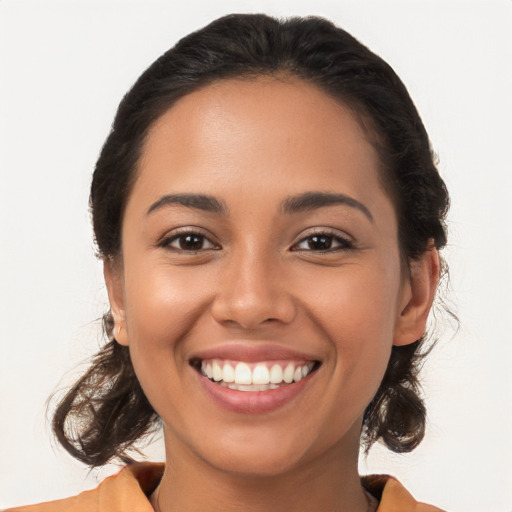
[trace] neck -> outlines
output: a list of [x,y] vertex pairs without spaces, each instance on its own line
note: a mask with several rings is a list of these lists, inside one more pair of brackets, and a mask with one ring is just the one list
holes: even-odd
[[211,512],[282,512],[282,510],[330,512],[366,512],[368,508],[368,499],[361,485],[357,467],[358,449],[346,450],[344,446],[339,446],[288,471],[278,474],[257,475],[228,471],[213,467],[179,444],[169,443],[166,434],[166,468],[159,486],[151,498],[152,504],[157,512],[203,512],[207,510]]

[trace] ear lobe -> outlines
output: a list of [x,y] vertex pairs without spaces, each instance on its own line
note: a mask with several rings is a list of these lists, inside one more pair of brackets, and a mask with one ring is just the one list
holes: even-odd
[[114,339],[121,345],[128,346],[128,339],[126,327],[126,317],[124,303],[124,284],[121,270],[118,267],[111,259],[105,259],[103,265],[103,271],[109,299],[110,307],[114,321]]
[[422,337],[425,332],[428,317],[431,309],[440,275],[440,261],[438,251],[433,245],[433,240],[430,248],[422,254],[420,258],[411,263],[409,282],[407,284],[407,292],[397,322],[393,344],[398,346],[413,343]]

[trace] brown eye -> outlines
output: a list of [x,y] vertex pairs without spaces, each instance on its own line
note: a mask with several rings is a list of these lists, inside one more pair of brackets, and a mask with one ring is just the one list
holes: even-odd
[[324,233],[311,235],[301,240],[294,248],[294,250],[309,251],[317,251],[322,252],[349,249],[353,247],[353,245],[350,241],[340,237]]
[[184,233],[175,236],[169,239],[165,242],[165,246],[182,251],[187,251],[194,252],[211,249],[215,249],[216,247],[210,240],[203,235],[196,233]]
[[307,241],[308,248],[312,250],[327,250],[332,248],[333,242],[333,237],[329,236],[321,235],[316,235],[308,238]]

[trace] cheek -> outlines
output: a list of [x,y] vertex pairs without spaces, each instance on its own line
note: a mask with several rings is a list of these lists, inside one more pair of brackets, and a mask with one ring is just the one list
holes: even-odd
[[[146,264],[143,272],[136,271],[131,273],[127,272],[125,284],[127,329],[132,357],[136,371],[150,374],[165,366],[168,371],[182,371],[185,356],[182,352],[182,341],[198,322],[209,305],[209,291],[208,274],[191,279],[190,269],[178,269],[159,264],[152,267]],[[196,274],[202,272],[195,270]],[[162,365],[164,359],[166,364]]]
[[400,270],[398,264],[392,263],[399,260],[390,259],[391,263],[387,266],[377,260],[374,265],[356,266],[347,267],[310,281],[307,298],[311,321],[319,328],[323,330],[330,343],[332,364],[328,368],[349,397],[359,397],[358,404],[368,403],[380,384],[387,366],[393,342],[395,326],[398,315],[398,297],[400,286]]
[[209,291],[208,276],[199,276],[192,280],[190,270],[171,268],[165,265],[157,264],[152,267],[147,263],[143,266],[132,266],[132,273],[129,266],[125,275],[125,297],[127,329],[130,352],[135,372],[145,394],[156,411],[164,420],[178,430],[187,431],[187,418],[195,416],[194,405],[187,399],[190,385],[190,375],[186,375],[189,367],[186,351],[186,341],[191,331],[198,328],[209,305]]
[[387,268],[377,261],[375,265],[354,265],[338,269],[334,272],[319,275],[309,281],[305,298],[309,309],[317,320],[329,333],[332,339],[339,339],[343,346],[342,340],[346,340],[348,346],[350,340],[364,341],[363,345],[371,345],[385,338],[391,342],[398,312],[397,307],[400,282],[400,273],[397,265],[391,265]]

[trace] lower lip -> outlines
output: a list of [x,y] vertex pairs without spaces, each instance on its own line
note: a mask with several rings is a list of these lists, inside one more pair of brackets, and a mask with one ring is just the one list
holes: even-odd
[[201,384],[209,396],[216,404],[225,409],[234,412],[245,414],[259,414],[273,411],[282,407],[296,399],[303,391],[311,379],[312,373],[298,382],[285,385],[275,389],[264,391],[256,391],[252,392],[235,390],[222,386],[211,381],[206,377],[196,372]]

